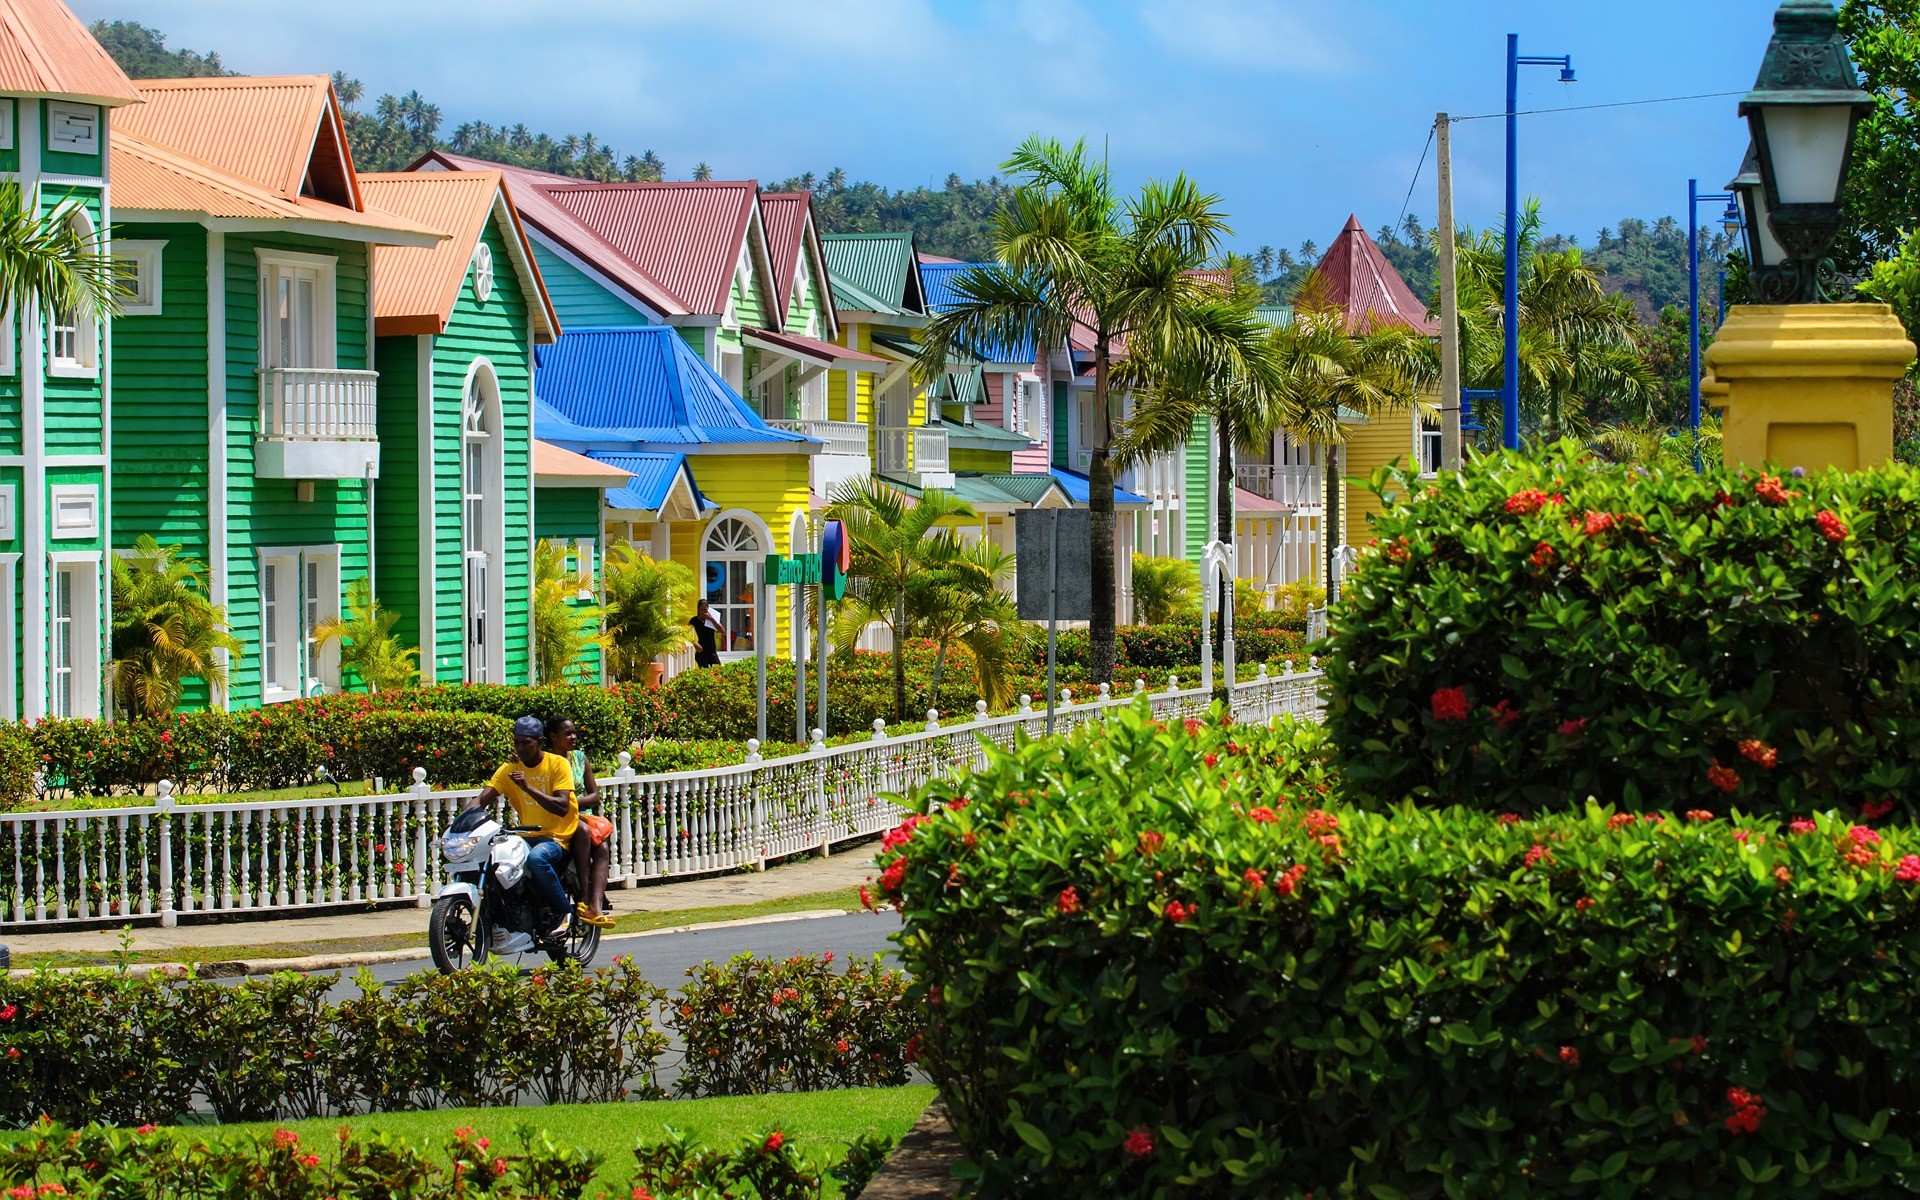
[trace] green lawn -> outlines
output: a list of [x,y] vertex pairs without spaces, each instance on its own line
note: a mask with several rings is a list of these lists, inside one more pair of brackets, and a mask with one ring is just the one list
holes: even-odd
[[[503,1148],[515,1146],[514,1130],[523,1123],[549,1132],[559,1144],[595,1150],[608,1158],[596,1182],[610,1187],[625,1184],[633,1169],[632,1149],[638,1139],[655,1137],[667,1126],[710,1145],[729,1145],[742,1136],[778,1127],[798,1150],[817,1161],[837,1161],[851,1140],[865,1133],[880,1133],[896,1140],[908,1131],[936,1093],[930,1085],[893,1088],[532,1108],[453,1109],[312,1120],[281,1125],[263,1124],[219,1127],[220,1135],[270,1132],[277,1128],[292,1128],[316,1154],[329,1155],[338,1144],[335,1131],[344,1125],[356,1130],[376,1130],[439,1147],[457,1127],[470,1127]],[[837,1186],[829,1179],[827,1196],[838,1196]]]
[[[129,952],[127,963],[162,962],[196,963],[426,948],[426,912],[421,912],[418,932],[364,937],[275,944],[241,943]],[[858,888],[815,892],[753,903],[655,912],[626,912],[607,936],[689,925],[828,909],[854,909],[860,907]],[[108,954],[65,951],[17,953],[13,956],[14,968],[113,966],[116,960]],[[614,890],[611,894],[616,907],[641,902],[646,889]],[[237,923],[233,928],[237,937],[245,935],[245,926]]]

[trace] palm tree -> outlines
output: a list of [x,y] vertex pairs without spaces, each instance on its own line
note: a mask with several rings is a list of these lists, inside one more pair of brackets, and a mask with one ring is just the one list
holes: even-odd
[[1001,168],[1021,181],[993,218],[996,263],[973,267],[952,281],[957,302],[925,328],[917,372],[925,381],[941,377],[949,354],[1030,340],[1041,346],[1063,346],[1077,330],[1091,335],[1097,439],[1090,448],[1091,574],[1090,670],[1095,682],[1110,682],[1114,660],[1115,612],[1112,374],[1116,353],[1163,355],[1189,347],[1205,335],[1193,314],[1210,286],[1193,272],[1213,262],[1223,235],[1230,233],[1215,196],[1205,194],[1182,173],[1165,183],[1150,181],[1130,200],[1117,196],[1107,163],[1091,158],[1083,140],[1068,147],[1037,135],[1024,142]]
[[227,685],[228,669],[221,653],[240,655],[243,644],[230,633],[225,610],[208,599],[206,565],[181,556],[181,545],[160,546],[151,535],[139,535],[131,554],[112,557],[113,594],[112,677],[117,707],[128,715],[160,716],[171,712],[180,705],[186,679],[203,679],[215,695]]
[[0,307],[20,311],[35,307],[56,312],[71,312],[88,321],[111,315],[119,308],[120,285],[110,257],[103,253],[100,237],[82,232],[82,202],[73,196],[62,200],[44,215],[28,200],[15,180],[0,181]]
[[1136,553],[1131,561],[1135,614],[1141,624],[1166,624],[1178,616],[1195,612],[1199,585],[1197,570],[1192,562],[1183,558],[1155,557]]
[[711,166],[703,161],[696,164],[693,170],[692,181],[701,182],[711,181],[713,174]]
[[599,639],[597,631],[604,611],[598,604],[579,604],[580,577],[566,570],[567,547],[562,543],[544,539],[535,544],[533,582],[531,595],[532,641],[537,677],[541,683],[563,683]]
[[685,566],[670,560],[654,560],[624,542],[608,553],[604,566],[605,626],[601,642],[607,648],[609,669],[615,680],[628,681],[646,677],[649,665],[663,655],[680,650],[692,640],[692,630],[686,619],[691,616],[696,589],[694,574]]
[[1721,461],[1721,424],[1718,417],[1704,416],[1700,431],[1670,429],[1646,423],[1608,427],[1596,433],[1591,442],[1593,451],[1608,462],[1639,467],[1692,471],[1697,456],[1704,466],[1718,466]]
[[939,489],[926,490],[916,501],[899,490],[869,477],[844,482],[831,494],[825,516],[842,521],[852,548],[847,597],[835,616],[834,646],[843,651],[851,648],[868,624],[881,623],[891,631],[896,721],[906,719],[905,643],[913,628],[908,601],[929,582],[930,572],[958,558],[962,548],[953,530],[940,524],[949,518],[977,516],[971,506]]
[[[1606,397],[1647,421],[1659,387],[1635,344],[1638,322],[1626,297],[1607,292],[1601,273],[1585,261],[1578,246],[1556,251],[1539,249],[1541,219],[1537,201],[1527,203],[1517,235],[1521,256],[1519,378],[1521,414],[1546,437],[1586,436],[1591,428],[1590,409]],[[1461,230],[1458,265],[1462,374],[1468,388],[1498,390],[1504,374],[1504,246],[1501,232]],[[1490,409],[1479,414],[1491,437],[1497,434],[1502,413]]]
[[929,564],[929,569],[915,576],[906,604],[910,634],[935,640],[937,649],[931,680],[932,694],[938,696],[949,646],[958,643],[970,651],[976,666],[983,699],[994,708],[1007,702],[1006,668],[1029,639],[1028,627],[1020,621],[1014,600],[1003,589],[1014,573],[1015,555],[984,541],[958,547],[956,554]]
[[401,614],[384,608],[372,594],[370,578],[362,577],[349,583],[346,595],[346,615],[322,622],[314,631],[315,645],[325,645],[337,639],[342,645],[341,662],[374,692],[401,690],[417,682],[419,649],[405,647],[392,632]]

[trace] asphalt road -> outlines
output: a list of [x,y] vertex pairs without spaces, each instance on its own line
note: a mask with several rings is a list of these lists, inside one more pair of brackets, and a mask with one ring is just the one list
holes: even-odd
[[[646,979],[669,991],[684,984],[687,969],[709,961],[724,961],[744,952],[761,956],[818,955],[831,950],[837,963],[892,952],[887,939],[899,926],[898,916],[885,911],[732,926],[692,931],[603,939],[594,964],[603,966],[619,954],[630,954]],[[392,983],[418,971],[434,969],[424,952],[419,959],[381,964],[368,969],[384,983]],[[334,1000],[358,994],[351,981],[354,972],[343,972],[341,982],[333,991]],[[549,962],[545,955],[529,954],[519,960],[528,969]]]

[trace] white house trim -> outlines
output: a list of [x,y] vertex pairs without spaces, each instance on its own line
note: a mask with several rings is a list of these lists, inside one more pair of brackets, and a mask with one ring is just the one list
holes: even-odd
[[[207,320],[207,401],[209,465],[209,543],[208,562],[211,599],[224,610],[228,604],[229,566],[227,489],[226,368],[225,342],[226,322],[224,275],[226,257],[223,232],[210,230],[207,236],[206,276],[208,283]],[[232,707],[229,689],[218,689],[218,705],[224,710]],[[231,653],[224,648],[216,651],[223,666],[231,670]]]
[[429,686],[437,680],[438,652],[436,555],[435,428],[435,398],[433,390],[433,336],[416,334],[417,433],[420,461],[418,485],[419,620],[421,683]]

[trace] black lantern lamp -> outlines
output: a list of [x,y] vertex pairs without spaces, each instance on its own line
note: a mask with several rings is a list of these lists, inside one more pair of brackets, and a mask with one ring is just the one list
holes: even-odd
[[1749,122],[1760,187],[1751,191],[1756,201],[1764,199],[1765,221],[1755,221],[1757,205],[1748,207],[1750,249],[1754,251],[1755,287],[1762,301],[1770,303],[1818,303],[1838,275],[1827,254],[1842,225],[1842,201],[1856,125],[1873,107],[1872,97],[1861,88],[1838,25],[1838,13],[1827,0],[1786,0],[1775,13],[1775,31],[1765,54],[1754,89],[1742,100],[1738,112]]

